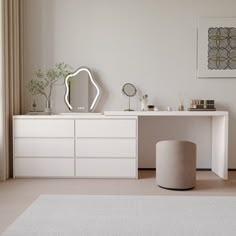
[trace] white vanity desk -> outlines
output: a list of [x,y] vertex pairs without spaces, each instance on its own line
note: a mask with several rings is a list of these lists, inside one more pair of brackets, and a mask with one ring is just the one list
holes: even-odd
[[[177,117],[181,118],[183,117],[200,118],[209,117],[211,120],[211,156],[212,154],[211,161],[211,170],[217,175],[223,179],[228,179],[228,112],[224,111],[156,111],[158,112],[152,111],[145,112],[139,111],[130,112],[118,111],[108,111],[103,113],[108,116],[119,116],[124,117],[131,114],[137,117],[161,117],[165,118],[170,117]],[[139,134],[140,140],[141,138]],[[200,131],[200,126],[199,129]]]
[[221,111],[207,112],[190,112],[186,111],[176,112],[166,112],[162,111],[154,112],[141,112],[107,111],[102,115],[52,115],[46,116],[42,115],[38,116],[26,115],[14,116],[14,177],[57,177],[100,178],[138,178],[138,138],[143,139],[138,134],[138,117],[211,117],[212,129],[211,151],[212,155],[212,171],[220,177],[224,179],[228,179],[228,112]]

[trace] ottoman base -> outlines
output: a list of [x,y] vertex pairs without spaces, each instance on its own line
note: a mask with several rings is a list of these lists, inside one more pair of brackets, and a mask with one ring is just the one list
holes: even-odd
[[195,188],[195,186],[189,188],[185,188],[181,189],[173,188],[164,187],[160,185],[158,185],[159,187],[167,190],[180,191],[184,191],[191,190]]

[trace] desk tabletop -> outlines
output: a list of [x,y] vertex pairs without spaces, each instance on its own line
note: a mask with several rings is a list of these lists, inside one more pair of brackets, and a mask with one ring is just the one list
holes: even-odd
[[44,114],[32,115],[34,114],[19,115],[15,115],[14,118],[19,119],[97,119],[101,118],[106,119],[112,119],[124,117],[127,119],[137,117],[154,116],[159,117],[163,116],[176,117],[178,116],[183,117],[183,116],[188,117],[215,117],[219,116],[221,117],[228,116],[228,112],[226,111],[106,111],[103,113],[98,113],[100,114],[94,113],[65,113],[49,115]]
[[226,111],[105,111],[104,114],[106,116],[228,116],[228,112]]

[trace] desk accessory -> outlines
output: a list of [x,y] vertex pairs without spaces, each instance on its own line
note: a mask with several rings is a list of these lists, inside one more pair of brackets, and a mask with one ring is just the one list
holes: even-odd
[[130,98],[136,95],[137,91],[136,87],[132,84],[131,83],[127,83],[123,85],[122,90],[123,94],[127,96],[129,100],[128,105],[128,109],[125,109],[125,111],[134,111],[134,110],[130,108]]
[[215,104],[214,100],[205,100],[197,99],[193,99],[192,101],[191,99],[190,108],[187,110],[192,111],[214,111],[216,110],[215,105]]
[[145,95],[144,95],[140,98],[141,106],[141,111],[146,111],[147,110],[148,96],[146,93]]
[[154,111],[155,107],[154,105],[148,105],[147,108],[148,106],[148,111]]

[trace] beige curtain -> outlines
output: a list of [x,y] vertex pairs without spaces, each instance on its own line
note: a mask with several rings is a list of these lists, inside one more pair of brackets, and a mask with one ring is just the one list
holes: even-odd
[[1,170],[1,179],[4,180],[12,176],[13,174],[13,163],[12,132],[12,116],[21,113],[21,97],[22,85],[21,81],[22,77],[22,44],[22,0],[1,0],[2,20],[2,44],[3,48],[2,53],[2,58],[1,89],[1,115],[0,119],[1,125],[1,132],[0,136],[1,142]]

